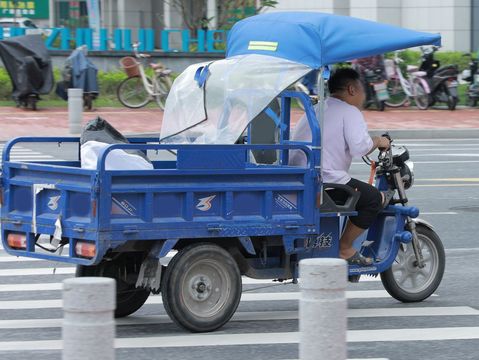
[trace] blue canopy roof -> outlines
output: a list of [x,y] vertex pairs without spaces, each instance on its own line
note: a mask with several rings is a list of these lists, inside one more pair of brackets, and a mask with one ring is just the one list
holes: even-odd
[[317,68],[335,63],[421,45],[440,45],[442,37],[438,34],[425,33],[356,18],[322,13],[308,12],[277,12],[258,15],[242,20],[234,25],[228,36],[226,57],[247,54],[261,54],[283,58]]

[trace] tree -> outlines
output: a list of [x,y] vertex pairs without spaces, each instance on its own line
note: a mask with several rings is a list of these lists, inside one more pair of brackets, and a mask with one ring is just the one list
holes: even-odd
[[[237,21],[252,15],[258,14],[266,8],[276,6],[278,2],[273,0],[217,0],[217,29],[228,29]],[[193,32],[200,28],[206,28],[214,18],[207,18],[206,7],[206,0],[163,0],[178,12],[182,17],[184,25]]]
[[225,29],[231,28],[234,23],[247,17],[258,14],[267,8],[274,8],[279,2],[272,0],[230,0],[228,1],[219,1],[218,10],[217,27],[220,29],[227,28]]

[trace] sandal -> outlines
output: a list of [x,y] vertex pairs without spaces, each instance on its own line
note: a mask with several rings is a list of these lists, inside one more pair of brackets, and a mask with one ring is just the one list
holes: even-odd
[[373,262],[373,259],[365,257],[358,252],[355,252],[355,254],[349,258],[348,259],[344,259],[347,261],[348,265],[371,266]]

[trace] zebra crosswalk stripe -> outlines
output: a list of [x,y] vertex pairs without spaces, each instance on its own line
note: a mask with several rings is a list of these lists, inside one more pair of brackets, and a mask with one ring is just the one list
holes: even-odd
[[[27,309],[35,309],[58,308],[62,307],[62,299],[50,299],[48,300],[4,300],[0,301],[0,310]],[[277,292],[275,293],[243,293],[241,300],[242,302],[265,301],[298,301],[300,297],[300,292]],[[346,297],[349,299],[361,299],[384,298],[388,298],[391,296],[384,290],[358,290],[356,291],[346,291]],[[159,296],[150,296],[145,304],[162,304],[162,298]]]
[[[456,307],[432,307],[394,308],[348,309],[347,317],[350,318],[410,317],[443,316],[479,316],[479,310],[466,306],[458,306]],[[267,321],[290,320],[298,320],[298,311],[252,311],[250,312],[236,312],[230,321]],[[59,318],[48,318],[46,319],[28,319],[0,320],[0,329],[54,328],[58,328],[62,326],[63,319]],[[171,319],[166,315],[143,315],[141,316],[133,316],[116,319],[116,326],[122,326],[160,324],[172,323]]]
[[[195,334],[168,336],[138,337],[124,337],[115,339],[115,348],[119,349],[138,348],[178,348],[216,346],[255,345],[286,344],[297,344],[299,340],[299,332],[274,332],[272,333],[237,333],[231,334],[217,333]],[[348,343],[365,342],[426,341],[461,340],[479,340],[479,327],[444,327],[442,328],[411,328],[368,330],[347,330],[347,339]],[[62,340],[38,340],[36,341],[0,341],[0,351],[25,351],[62,350]]]
[[[50,160],[55,158],[53,156],[36,151],[17,145],[15,145],[11,151],[10,154],[12,160],[16,161],[35,160],[33,161],[44,160]],[[3,143],[0,147],[0,159],[3,154]]]

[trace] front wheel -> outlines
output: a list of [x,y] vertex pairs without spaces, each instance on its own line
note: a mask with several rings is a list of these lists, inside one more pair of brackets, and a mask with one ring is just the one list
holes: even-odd
[[384,102],[386,106],[395,108],[396,107],[404,106],[408,99],[407,95],[403,89],[399,78],[392,78],[387,83],[387,90],[389,95],[389,99]]
[[86,266],[78,265],[76,271],[76,277],[85,277],[89,276],[98,277],[108,277],[116,280],[116,302],[115,317],[118,318],[127,316],[137,311],[146,301],[150,295],[150,291],[142,288],[136,288],[135,284],[136,282],[143,257],[143,253],[133,253],[131,254],[125,253],[112,260],[102,260],[98,265],[90,266]]
[[390,295],[396,299],[403,302],[419,302],[431,296],[438,287],[442,279],[445,267],[445,252],[441,241],[437,234],[432,230],[422,225],[417,225],[416,230],[425,265],[421,270],[417,265],[412,243],[406,244],[401,244],[395,261],[391,267],[381,274],[381,280],[385,288]]
[[229,321],[239,304],[242,290],[242,283],[240,271],[235,261],[229,252],[214,244],[202,243],[188,246],[179,251],[172,259],[167,267],[162,280],[161,290],[164,307],[169,316],[175,323],[192,332],[208,332],[219,328]]
[[430,98],[429,100],[429,95],[425,89],[422,83],[418,80],[414,80],[412,84],[414,97],[415,102],[417,107],[422,110],[426,110],[429,106]]
[[141,77],[131,77],[122,81],[119,85],[117,89],[117,95],[118,99],[124,106],[135,109],[143,107],[148,104],[151,99],[150,95],[147,90],[146,90]]

